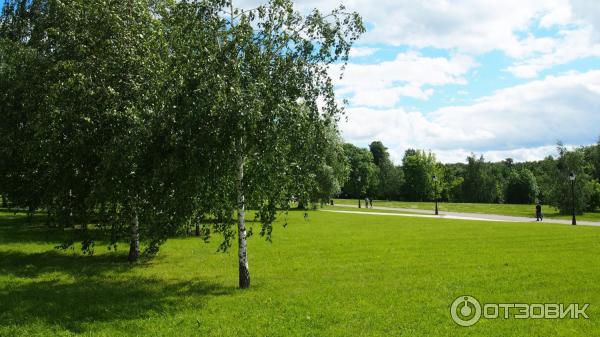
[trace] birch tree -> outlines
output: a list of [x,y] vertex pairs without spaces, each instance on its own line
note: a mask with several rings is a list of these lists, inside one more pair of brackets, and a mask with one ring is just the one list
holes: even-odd
[[[240,288],[249,288],[250,282],[247,243],[248,230],[245,219],[248,206],[257,210],[257,215],[262,224],[260,234],[270,240],[277,208],[287,208],[292,197],[308,199],[315,184],[316,169],[324,160],[318,145],[330,125],[335,124],[342,112],[335,99],[332,82],[327,69],[334,63],[346,63],[351,44],[365,31],[359,15],[348,11],[342,6],[325,15],[316,10],[305,16],[294,10],[292,1],[274,0],[253,10],[237,9],[232,1],[217,1],[220,26],[217,36],[217,74],[213,77],[215,90],[212,102],[219,128],[220,154],[217,161],[212,162],[215,174],[226,183],[217,188],[226,201],[215,208],[215,213],[228,214],[228,210],[234,210],[237,216],[237,240]],[[215,229],[225,235],[224,249],[230,246],[234,233],[223,218],[224,225]]]
[[[153,177],[161,154],[156,152],[154,126],[161,117],[163,105],[161,96],[166,48],[161,21],[157,8],[159,1],[139,0],[126,2],[93,0],[84,2],[72,0],[68,1],[50,1],[47,25],[47,46],[53,61],[49,73],[48,112],[43,119],[40,127],[49,147],[45,152],[54,155],[48,160],[57,165],[51,171],[56,174],[53,191],[68,191],[76,198],[84,224],[90,220],[90,216],[106,205],[112,208],[110,225],[128,224],[130,245],[129,261],[137,260],[140,253],[140,224],[149,224],[152,219],[149,212],[156,207],[148,202],[153,191]],[[87,187],[80,191],[77,186]],[[72,182],[82,182],[74,186]]]
[[[11,131],[22,150],[19,159],[1,167],[4,178],[21,177],[20,181],[36,181],[42,188],[29,188],[32,195],[38,194],[42,200],[33,206],[44,206],[58,217],[64,225],[79,225],[84,235],[88,223],[106,215],[111,215],[107,223],[113,231],[121,232],[121,223],[127,223],[130,230],[130,260],[135,261],[139,255],[139,225],[152,219],[146,214],[156,208],[149,205],[149,196],[161,182],[154,179],[160,154],[152,127],[163,115],[161,91],[163,81],[165,46],[159,11],[163,2],[155,0],[139,1],[16,0],[5,3],[2,24],[2,59],[7,60],[6,72],[7,87],[22,88],[22,94],[9,97],[2,105],[4,114],[11,116],[1,128]],[[19,150],[9,146],[6,151],[14,153]],[[92,243],[84,238],[84,249]],[[28,57],[17,58],[17,53]],[[13,71],[14,66],[22,72]]]
[[13,1],[5,1],[0,18],[0,181],[0,188],[4,198],[10,198],[12,206],[23,207],[33,210],[42,204],[44,197],[45,166],[35,154],[36,144],[31,141],[35,135],[35,130],[32,126],[43,104],[45,86],[43,74],[47,64],[37,47],[40,36],[40,30],[36,23],[44,10],[43,1]]
[[[2,59],[11,62],[1,70],[8,75],[7,85],[23,81],[17,88],[37,88],[28,84],[38,83],[40,99],[26,111],[19,104],[7,105],[14,117],[3,129],[10,130],[22,123],[31,135],[21,132],[15,134],[34,150],[16,168],[2,167],[3,180],[14,176],[37,177],[23,170],[27,159],[35,157],[36,172],[47,172],[40,180],[44,198],[41,204],[84,226],[98,217],[120,238],[124,229],[130,232],[130,260],[137,260],[141,235],[151,240],[149,247],[152,252],[183,223],[209,217],[216,219],[217,225],[201,230],[207,235],[210,230],[224,235],[220,250],[228,249],[237,236],[239,262],[240,288],[250,287],[247,238],[254,230],[246,227],[246,208],[253,208],[262,224],[259,234],[270,240],[277,210],[287,208],[293,198],[309,201],[317,192],[319,171],[334,157],[325,154],[336,137],[328,137],[343,111],[336,102],[328,67],[346,63],[351,45],[364,31],[360,16],[341,7],[326,15],[314,10],[306,16],[296,12],[290,0],[275,0],[251,10],[241,10],[228,0],[182,1],[138,0],[134,1],[14,0],[4,7],[9,13],[23,6],[27,18],[36,7],[37,29],[31,29],[12,19],[2,21],[22,35],[1,40]],[[41,76],[34,83],[15,72],[21,55],[32,62],[31,73]],[[22,47],[20,54],[11,52],[13,44]]]

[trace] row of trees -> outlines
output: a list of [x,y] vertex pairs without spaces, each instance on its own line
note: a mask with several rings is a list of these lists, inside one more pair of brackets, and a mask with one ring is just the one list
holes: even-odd
[[93,251],[93,231],[87,229],[90,223],[110,234],[113,245],[127,236],[130,242],[129,260],[136,261],[140,253],[140,239],[147,242],[147,253],[155,253],[166,238],[188,224],[195,224],[206,239],[213,233],[223,234],[222,250],[228,249],[237,236],[241,288],[250,286],[246,239],[253,231],[245,225],[245,209],[256,208],[262,237],[270,238],[276,210],[288,208],[292,199],[314,201],[339,188],[331,177],[345,175],[336,123],[343,111],[337,106],[327,68],[334,63],[346,63],[351,45],[364,31],[360,16],[341,7],[325,15],[316,10],[305,16],[295,11],[290,0],[275,0],[251,10],[238,10],[230,0],[181,1],[169,0],[10,0],[4,2],[0,24],[0,194],[14,206],[46,210],[55,225],[75,228],[85,251]]
[[550,156],[540,161],[516,163],[510,158],[500,162],[487,162],[483,157],[469,156],[466,163],[444,164],[438,162],[434,154],[419,150],[410,149],[405,152],[401,165],[395,167],[390,160],[388,150],[380,141],[370,143],[369,149],[359,148],[350,144],[345,144],[344,149],[350,169],[349,179],[341,190],[341,197],[360,198],[366,196],[379,199],[417,201],[428,201],[436,199],[453,202],[530,204],[538,201],[555,206],[565,213],[571,210],[571,183],[568,179],[571,172],[575,173],[576,207],[578,212],[589,211],[600,207],[600,142],[596,145],[587,146],[569,150],[561,144],[557,146],[558,158]]

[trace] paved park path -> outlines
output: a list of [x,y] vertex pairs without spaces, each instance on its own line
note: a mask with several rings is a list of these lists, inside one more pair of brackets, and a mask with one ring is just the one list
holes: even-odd
[[[433,210],[428,210],[409,208],[390,207],[378,206],[373,206],[372,210],[380,210],[402,212],[410,212],[408,213],[394,213],[372,212],[341,210],[322,210],[325,211],[340,213],[364,214],[381,215],[400,216],[415,217],[434,218],[455,219],[467,220],[490,221],[517,222],[536,222],[535,218],[508,216],[492,214],[470,213],[439,211],[439,215],[437,216],[433,214]],[[543,223],[549,223],[571,225],[571,220],[544,218]],[[600,222],[586,221],[581,221],[577,220],[577,225],[600,226]],[[347,208],[357,208],[357,205],[337,204],[332,207]]]

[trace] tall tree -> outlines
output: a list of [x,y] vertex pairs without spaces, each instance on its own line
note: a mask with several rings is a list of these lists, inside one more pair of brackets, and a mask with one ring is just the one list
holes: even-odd
[[342,186],[346,183],[350,170],[348,160],[344,152],[342,139],[332,123],[329,132],[324,133],[324,137],[317,146],[316,150],[324,154],[324,161],[316,171],[316,180],[317,184],[311,197],[313,203],[321,202],[321,204],[328,202],[333,197],[340,194]]
[[555,160],[552,156],[548,156],[542,160],[528,165],[528,169],[532,171],[535,176],[538,187],[538,198],[541,203],[547,203],[551,202],[552,196],[554,192],[556,182],[556,178],[560,175],[558,172],[558,168]]
[[384,163],[389,161],[389,157],[388,148],[385,147],[381,141],[373,141],[369,146],[369,148],[373,156],[373,160],[375,164],[376,165],[380,167]]
[[585,158],[586,162],[590,163],[592,165],[593,169],[592,175],[596,180],[600,181],[600,137],[597,144],[588,146],[584,148]]
[[438,172],[437,163],[435,157],[432,153],[427,153],[424,151],[410,149],[406,151],[402,161],[402,167],[404,175],[403,195],[407,199],[413,201],[428,201],[434,199],[434,186],[432,176],[441,174]]
[[[149,224],[151,220],[147,212],[157,205],[148,205],[149,195],[152,190],[149,182],[158,154],[152,151],[150,127],[162,111],[161,93],[166,47],[162,32],[162,24],[154,7],[155,1],[138,0],[125,3],[117,1],[108,2],[92,0],[82,3],[77,1],[53,2],[49,14],[48,40],[53,50],[54,65],[50,71],[56,84],[52,86],[49,105],[54,113],[47,115],[46,137],[50,139],[51,151],[60,155],[55,157],[58,168],[52,171],[63,174],[82,182],[75,186],[64,181],[54,189],[69,187],[81,206],[82,221],[87,222],[91,211],[98,205],[105,203],[122,206],[122,212],[116,215],[128,220],[130,235],[129,261],[135,261],[139,256],[139,246],[140,224]],[[86,188],[80,192],[79,186]]]
[[506,197],[505,199],[507,203],[518,204],[530,204],[536,201],[538,193],[538,186],[535,177],[531,171],[525,168],[517,170],[513,169],[509,175],[506,187]]
[[0,191],[3,195],[3,199],[10,199],[13,206],[26,207],[32,210],[42,205],[45,193],[44,182],[47,178],[47,170],[36,154],[35,131],[34,125],[44,104],[46,86],[44,75],[49,63],[39,47],[43,30],[40,19],[45,13],[46,1],[13,0],[4,2],[0,19],[0,89],[0,150]]
[[344,144],[344,152],[347,156],[350,168],[350,171],[348,179],[342,190],[343,194],[347,197],[356,198],[360,199],[366,196],[367,191],[371,189],[376,189],[378,185],[378,167],[373,162],[373,155],[369,150],[360,148],[348,143]]
[[373,156],[373,160],[379,169],[379,183],[376,192],[376,196],[383,199],[398,199],[400,195],[403,181],[403,173],[401,168],[394,166],[390,158],[387,148],[379,141],[374,141],[368,146]]
[[442,188],[440,192],[440,198],[443,200],[453,202],[462,202],[463,200],[462,185],[464,181],[464,177],[465,165],[461,163],[456,163],[454,164],[447,164],[443,165],[444,177],[442,184]]
[[399,200],[401,196],[403,183],[404,183],[404,174],[401,166],[396,166],[390,161],[383,163],[379,168],[379,183],[377,191],[378,196],[383,199],[395,200]]
[[491,167],[484,160],[483,156],[477,159],[474,154],[467,158],[467,165],[465,168],[465,172],[464,181],[462,185],[463,201],[468,202],[493,203],[499,201],[499,194],[500,190],[498,186],[498,179],[495,177]]
[[[47,1],[22,1],[16,6],[6,5],[5,10],[30,20],[28,29],[19,29],[21,21],[15,19],[3,20],[3,32],[25,32],[29,35],[11,39],[22,49],[26,49],[35,56],[24,87],[36,89],[35,95],[42,98],[30,100],[36,108],[24,108],[22,104],[9,106],[8,110],[16,115],[27,116],[25,123],[11,120],[9,127],[18,130],[18,124],[24,125],[19,135],[30,135],[24,145],[30,158],[35,158],[35,171],[31,174],[21,164],[20,175],[36,180],[41,184],[40,202],[65,225],[77,225],[82,229],[84,250],[92,247],[86,236],[87,223],[106,216],[111,217],[112,230],[120,231],[120,223],[127,217],[130,231],[130,260],[135,261],[139,255],[139,224],[151,222],[146,210],[155,210],[148,203],[148,193],[153,190],[149,183],[158,154],[150,145],[151,136],[150,127],[161,112],[161,92],[166,48],[163,38],[160,16],[157,11],[162,2],[154,0],[138,0],[125,3],[117,1]],[[19,78],[9,77],[14,84],[19,84]]]
[[[227,184],[217,187],[228,201],[214,207],[221,208],[220,214],[227,214],[232,204],[237,214],[239,285],[243,289],[251,286],[248,262],[245,212],[248,205],[256,207],[262,224],[261,233],[269,239],[277,206],[286,206],[293,195],[307,201],[314,184],[314,168],[322,163],[322,155],[310,147],[323,137],[327,125],[335,123],[341,112],[336,103],[328,68],[333,63],[346,62],[351,45],[364,30],[360,17],[340,7],[325,16],[316,10],[306,16],[294,11],[292,1],[274,0],[265,5],[248,11],[236,8],[231,1],[215,1],[209,2],[218,8],[219,20],[215,20],[219,25],[215,55],[217,70],[213,85],[216,89],[211,98],[212,109],[219,112],[216,118],[220,133],[220,165],[219,170],[214,170]],[[225,234],[226,247],[233,235],[227,225],[218,229]],[[228,161],[233,165],[223,165]]]
[[[556,161],[556,167],[554,179],[554,186],[550,194],[549,199],[550,203],[561,211],[561,213],[570,214],[574,202],[574,207],[577,213],[581,213],[589,208],[591,198],[594,192],[595,186],[594,182],[590,175],[593,170],[593,166],[589,163],[585,161],[585,153],[584,148],[578,148],[573,150],[569,150],[560,142],[557,147],[559,155]],[[576,173],[576,178],[573,183],[574,187],[572,191],[572,183],[569,179],[570,173]]]

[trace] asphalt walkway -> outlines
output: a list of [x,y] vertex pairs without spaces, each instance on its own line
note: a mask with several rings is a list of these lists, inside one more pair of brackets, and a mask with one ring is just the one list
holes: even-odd
[[[470,213],[439,211],[439,215],[437,216],[433,214],[433,210],[428,210],[409,208],[390,207],[380,206],[374,206],[368,209],[402,212],[409,212],[407,213],[391,213],[375,212],[353,211],[323,210],[326,211],[342,213],[362,214],[385,215],[434,218],[456,219],[467,220],[490,221],[519,222],[536,222],[535,218],[508,216],[492,214]],[[571,220],[544,218],[543,222],[548,223],[571,225]],[[596,226],[600,226],[600,222],[586,221],[581,221],[577,220],[577,225]],[[347,208],[357,208],[357,205],[337,204],[332,207]],[[407,214],[409,213],[418,213],[416,214]]]

